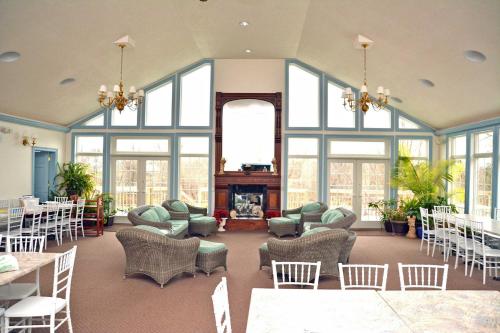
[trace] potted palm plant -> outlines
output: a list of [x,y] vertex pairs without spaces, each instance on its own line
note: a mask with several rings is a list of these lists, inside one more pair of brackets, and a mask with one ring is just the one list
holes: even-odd
[[58,184],[58,190],[60,193],[64,191],[68,197],[74,198],[83,196],[87,198],[91,197],[95,184],[94,177],[90,173],[88,169],[88,165],[83,163],[67,162],[69,163],[64,163],[62,167],[58,164],[59,171],[56,177]]

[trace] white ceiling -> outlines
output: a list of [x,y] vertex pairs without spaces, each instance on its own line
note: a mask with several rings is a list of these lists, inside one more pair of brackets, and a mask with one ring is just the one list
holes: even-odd
[[[204,3],[197,0],[147,0],[143,1],[121,0],[0,0],[0,53],[13,50],[20,52],[22,56],[16,63],[0,63],[0,112],[66,125],[96,110],[96,90],[101,83],[111,84],[118,79],[118,52],[109,42],[129,33],[136,40],[137,48],[126,50],[124,79],[141,87],[202,58],[297,58],[355,86],[359,86],[362,78],[362,53],[351,46],[353,40],[359,32],[377,42],[368,53],[368,80],[370,92],[379,84],[391,88],[392,93],[403,100],[397,107],[437,128],[442,128],[493,117],[500,115],[500,0],[494,0],[235,0],[210,0]],[[462,53],[469,49],[479,50],[487,56],[487,62],[477,64],[466,61]],[[435,88],[426,88],[418,82],[421,77],[435,82]],[[61,87],[58,81],[75,76],[77,82]],[[252,24],[244,29],[237,24],[245,19]],[[249,55],[242,51],[248,48],[254,51]]]

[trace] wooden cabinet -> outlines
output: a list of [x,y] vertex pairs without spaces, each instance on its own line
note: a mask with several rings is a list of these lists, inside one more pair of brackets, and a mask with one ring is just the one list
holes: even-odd
[[83,217],[83,223],[85,231],[85,235],[93,235],[97,237],[103,235],[104,227],[104,210],[102,197],[99,196],[96,200],[86,200],[85,205]]

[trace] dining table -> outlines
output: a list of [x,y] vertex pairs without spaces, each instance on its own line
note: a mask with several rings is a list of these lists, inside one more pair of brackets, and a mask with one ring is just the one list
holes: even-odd
[[371,290],[285,289],[268,289],[254,288],[252,291],[246,333],[319,333],[342,332],[434,332],[500,332],[500,291],[465,291],[461,290],[439,291],[386,291],[382,292]]
[[38,269],[42,267],[55,261],[58,253],[45,253],[31,252],[25,253],[18,252],[14,253],[9,253],[17,259],[19,266],[18,270],[0,273],[0,286],[7,284]]
[[453,214],[454,217],[467,221],[481,222],[483,227],[484,233],[496,238],[500,238],[500,220],[493,219],[489,217],[471,214]]

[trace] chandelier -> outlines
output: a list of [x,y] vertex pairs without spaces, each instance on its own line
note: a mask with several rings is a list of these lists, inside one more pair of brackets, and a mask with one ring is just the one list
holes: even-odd
[[133,86],[130,87],[128,95],[125,94],[122,74],[123,68],[123,54],[124,48],[128,45],[134,46],[134,42],[129,36],[125,36],[114,42],[121,50],[120,75],[120,79],[119,84],[113,86],[113,92],[107,90],[106,85],[101,85],[98,94],[98,101],[101,107],[105,107],[111,109],[117,108],[121,114],[126,106],[131,110],[135,111],[143,101],[144,97],[144,90],[135,91],[137,89]]
[[377,98],[371,98],[368,93],[366,74],[366,51],[374,42],[361,35],[358,35],[355,45],[359,48],[363,48],[364,60],[364,80],[360,90],[360,95],[358,100],[356,100],[353,92],[350,87],[345,88],[342,94],[344,108],[349,111],[355,112],[358,106],[365,114],[369,110],[370,106],[377,111],[383,109],[388,103],[388,98],[390,95],[390,89],[384,89],[382,85],[377,88]]

